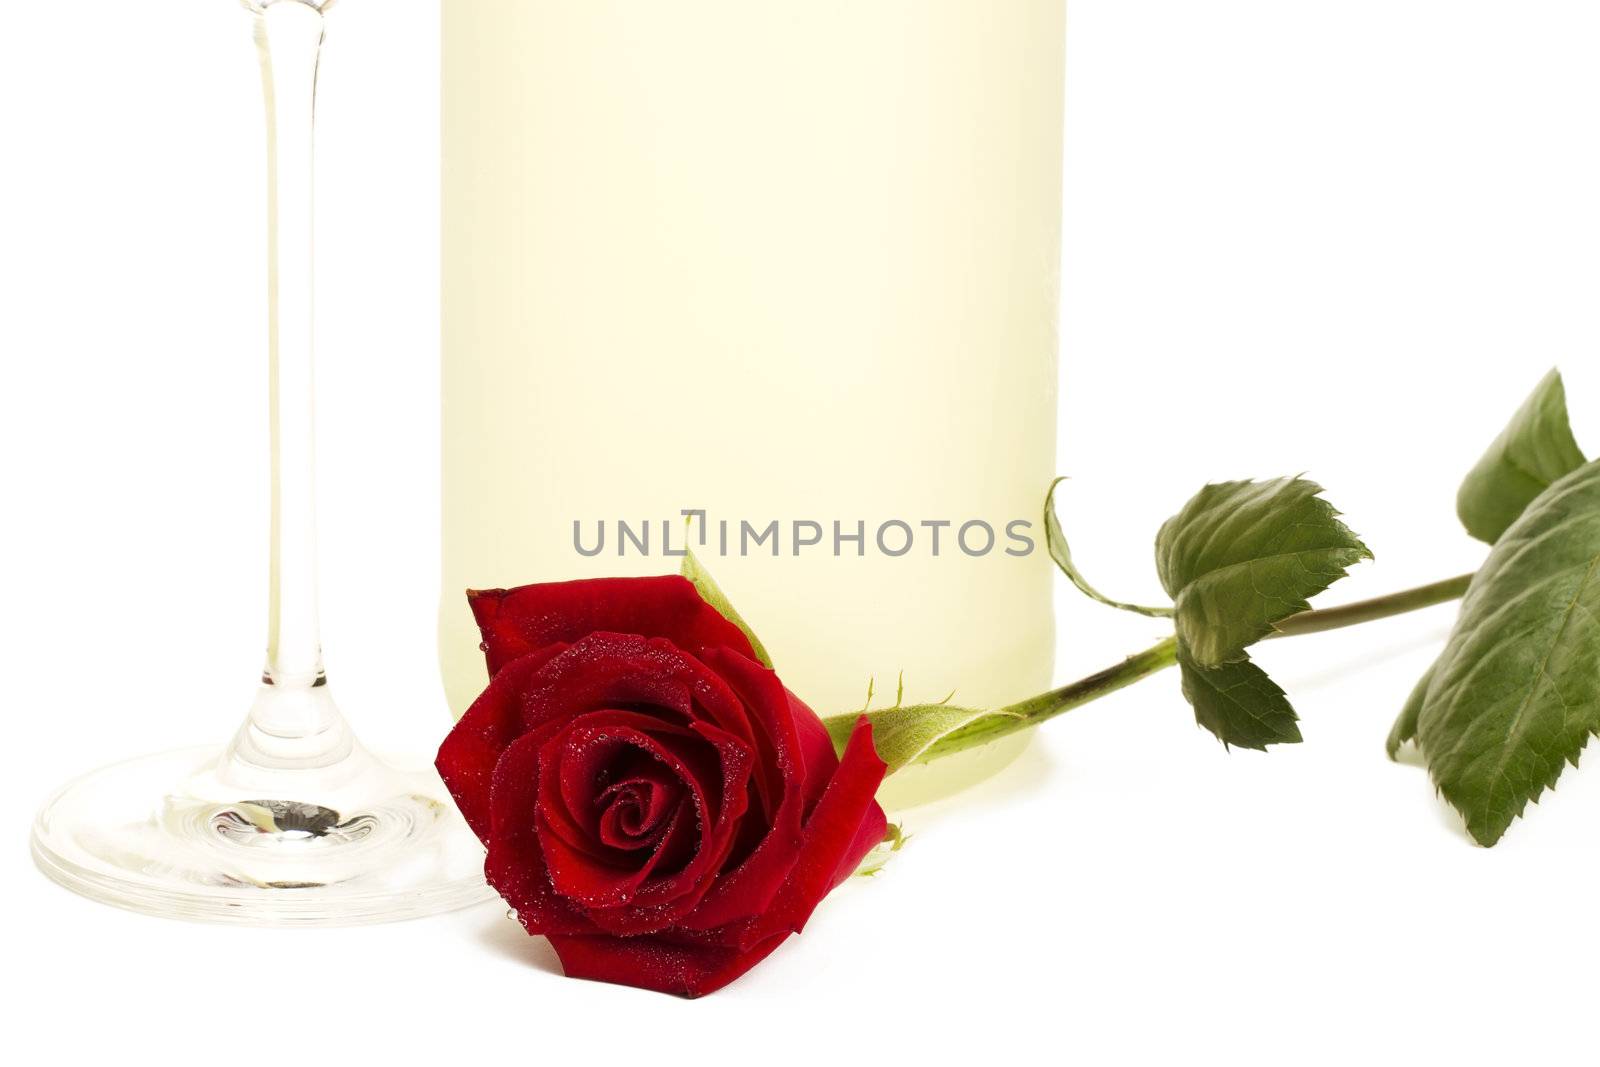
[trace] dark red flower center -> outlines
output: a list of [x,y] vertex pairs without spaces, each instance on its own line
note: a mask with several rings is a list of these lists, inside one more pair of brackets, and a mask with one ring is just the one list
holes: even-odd
[[651,776],[637,774],[604,787],[593,801],[599,812],[598,835],[603,844],[613,848],[630,850],[650,847],[656,842],[684,801],[685,791],[681,783],[666,775]]

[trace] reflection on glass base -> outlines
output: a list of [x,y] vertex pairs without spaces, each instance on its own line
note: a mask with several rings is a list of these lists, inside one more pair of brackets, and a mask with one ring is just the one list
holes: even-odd
[[1026,749],[1033,735],[1033,730],[1026,730],[983,746],[926,764],[908,766],[887,779],[878,796],[881,805],[890,813],[948,798],[991,778],[1013,763]]
[[333,781],[328,770],[274,771],[261,780],[277,787],[273,795],[251,795],[221,749],[200,747],[145,757],[99,769],[66,786],[44,806],[33,827],[32,848],[37,866],[54,881],[91,899],[136,911],[193,920],[253,925],[350,925],[411,918],[455,909],[493,897],[482,879],[483,849],[460,817],[433,770],[400,771],[358,749],[342,762]]

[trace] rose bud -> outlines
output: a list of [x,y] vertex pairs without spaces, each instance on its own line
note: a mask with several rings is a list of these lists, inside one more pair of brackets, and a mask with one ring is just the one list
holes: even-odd
[[492,680],[442,744],[436,766],[470,826],[488,848],[485,874],[530,934],[548,936],[567,974],[694,997],[719,989],[752,968],[802,927],[821,899],[850,875],[886,833],[886,817],[873,798],[885,772],[863,718],[839,757],[817,715],[759,663],[745,634],[704,601],[689,580],[673,577],[581,581],[470,593]]

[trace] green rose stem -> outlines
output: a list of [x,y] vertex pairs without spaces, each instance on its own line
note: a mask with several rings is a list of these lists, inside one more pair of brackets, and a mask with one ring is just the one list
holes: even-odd
[[[1173,635],[1115,665],[1048,692],[1008,706],[938,739],[914,760],[922,764],[980,746],[1036,725],[1124,688],[1178,663],[1178,640]],[[1473,576],[1468,574],[1399,592],[1327,609],[1305,611],[1278,622],[1272,637],[1296,636],[1347,627],[1455,600],[1463,596]]]
[[1464,595],[1474,575],[1470,573],[1412,589],[1336,607],[1306,611],[1278,622],[1273,637],[1293,636],[1342,628],[1456,600]]

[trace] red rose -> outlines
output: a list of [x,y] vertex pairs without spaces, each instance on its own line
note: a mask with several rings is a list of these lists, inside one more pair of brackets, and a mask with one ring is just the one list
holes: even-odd
[[469,824],[488,848],[486,876],[530,933],[549,937],[567,974],[695,997],[715,990],[747,972],[802,926],[823,897],[850,875],[887,829],[874,795],[885,773],[863,719],[839,759],[819,718],[756,659],[748,639],[680,577],[569,582],[469,594],[493,678],[441,746],[436,766]]

